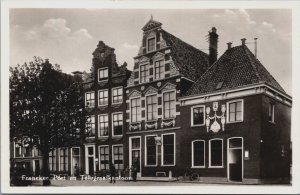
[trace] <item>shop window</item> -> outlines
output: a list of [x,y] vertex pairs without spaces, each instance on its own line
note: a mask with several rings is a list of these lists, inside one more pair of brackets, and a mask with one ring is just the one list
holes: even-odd
[[123,154],[123,145],[113,145],[113,162],[115,166],[116,169],[119,170],[123,170],[124,168],[124,163],[123,159],[124,161]]

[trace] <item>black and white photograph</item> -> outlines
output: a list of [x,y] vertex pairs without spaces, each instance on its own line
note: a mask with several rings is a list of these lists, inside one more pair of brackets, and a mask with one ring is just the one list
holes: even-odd
[[295,8],[300,2],[258,2],[248,3],[235,0],[223,6],[217,2],[191,1],[165,1],[145,2],[107,1],[68,2],[53,4],[43,4],[39,1],[32,1],[26,4],[16,0],[2,0],[1,15],[1,184],[6,193],[58,193],[63,188],[68,193],[226,193],[255,193],[255,188],[269,190],[274,193],[299,193],[299,177],[296,173],[299,161],[295,151],[299,151],[299,127],[295,126],[297,122],[297,71],[300,65],[297,56],[300,24],[294,21],[300,10]]

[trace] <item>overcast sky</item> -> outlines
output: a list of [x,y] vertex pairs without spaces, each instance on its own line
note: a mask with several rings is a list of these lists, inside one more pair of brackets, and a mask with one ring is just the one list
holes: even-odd
[[118,63],[121,64],[126,61],[130,70],[133,66],[133,57],[137,55],[143,33],[141,29],[149,19],[152,13],[154,19],[161,22],[165,30],[197,48],[201,49],[207,53],[208,49],[207,35],[212,26],[216,27],[219,35],[219,57],[223,54],[227,46],[226,42],[233,42],[233,46],[241,44],[240,38],[247,38],[248,46],[254,53],[253,37],[258,37],[258,58],[289,94],[292,90],[292,16],[290,10],[265,10],[261,9],[249,10],[227,10],[223,9],[213,10],[202,10],[198,9],[190,10],[123,10],[83,9],[11,9],[10,14],[10,53],[11,67],[32,60],[34,55],[44,58],[49,58],[51,63],[60,64],[63,71],[69,73],[76,70],[89,71],[92,63],[92,53],[95,49],[99,40],[103,41],[108,45],[115,48]]

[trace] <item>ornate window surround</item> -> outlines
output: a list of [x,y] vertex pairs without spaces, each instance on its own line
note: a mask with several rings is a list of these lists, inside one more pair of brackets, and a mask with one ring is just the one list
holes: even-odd
[[[164,56],[166,55],[160,52],[158,52],[152,57],[153,61],[153,80],[160,80],[165,78],[165,59]],[[164,71],[163,77],[159,78],[154,77],[156,76],[156,65],[155,63],[159,61],[162,61],[163,65],[163,73]]]

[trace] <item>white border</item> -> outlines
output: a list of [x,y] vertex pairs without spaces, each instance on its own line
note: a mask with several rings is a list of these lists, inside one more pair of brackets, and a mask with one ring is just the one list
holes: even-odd
[[241,149],[242,151],[241,155],[242,163],[242,179],[241,183],[243,181],[244,177],[244,141],[243,137],[231,137],[227,139],[227,178],[229,182],[235,182],[237,181],[232,181],[228,178],[230,178],[229,165],[229,159],[228,161],[229,155],[229,144],[230,140],[236,138],[240,138],[242,141],[242,145],[241,147],[231,148],[232,149]]
[[[104,106],[108,106],[109,100],[109,89],[101,89],[99,90],[98,91],[98,105],[96,106],[100,107]],[[100,92],[104,92],[103,95],[105,95],[105,91],[107,91],[107,103],[105,104],[100,104]],[[104,96],[103,96],[104,98],[106,97]]]
[[[115,112],[111,113],[111,123],[112,125],[111,124],[112,137],[122,137],[124,133],[124,116],[123,112]],[[121,114],[122,116],[122,134],[120,135],[114,135],[114,123],[113,125],[114,121],[114,118],[112,117],[116,114]]]
[[99,189],[104,193],[137,193],[141,194],[155,192],[159,191],[159,193],[164,194],[176,193],[180,194],[191,193],[201,190],[201,193],[250,193],[261,194],[262,192],[286,194],[291,193],[295,194],[300,192],[300,158],[298,154],[300,146],[300,139],[299,124],[295,123],[300,115],[300,102],[299,104],[300,91],[296,89],[297,83],[300,83],[300,78],[298,75],[300,71],[300,63],[298,55],[300,52],[299,42],[300,44],[300,27],[298,18],[300,18],[300,1],[205,1],[175,1],[163,1],[96,1],[87,0],[83,1],[74,1],[71,3],[67,0],[46,0],[42,1],[30,0],[7,0],[1,2],[1,93],[1,172],[1,192],[4,193],[35,193],[61,193],[62,188],[53,187],[41,188],[34,188],[22,187],[14,188],[9,186],[9,156],[9,135],[7,130],[9,129],[9,103],[8,105],[9,96],[8,91],[9,87],[8,76],[9,78],[8,69],[9,59],[8,55],[9,51],[9,8],[60,8],[64,7],[73,8],[89,8],[126,9],[206,9],[210,8],[219,9],[233,8],[264,9],[293,9],[293,55],[292,59],[293,63],[293,107],[291,116],[292,118],[292,128],[291,137],[293,144],[293,176],[292,185],[288,186],[271,186],[267,185],[259,186],[240,186],[236,185],[232,186],[217,185],[181,186],[171,186],[151,186],[144,187],[136,186],[130,187],[118,186],[117,188],[114,186],[102,188],[96,187],[84,187],[80,186],[72,187],[64,187],[64,193],[68,194],[79,193],[87,194],[88,193],[99,193]]
[[[117,87],[113,87],[111,90],[111,99],[112,105],[116,105],[121,104],[124,102],[124,87],[123,86],[119,86]],[[122,90],[122,95],[121,93],[122,101],[120,102],[114,103],[113,100],[113,96],[114,98],[113,94],[114,90],[119,89],[121,88]]]
[[[99,163],[98,164],[99,168],[98,166],[99,170],[103,170],[101,168],[101,152],[100,148],[103,148],[108,147],[108,162],[109,160],[110,155],[109,150],[109,145],[98,145],[98,156],[99,162],[98,160]],[[110,163],[109,161],[109,163],[108,166]]]
[[81,169],[81,148],[79,147],[70,147],[70,152],[71,160],[70,158],[71,163],[70,161],[71,166],[71,170],[69,171],[71,171],[71,175],[74,175],[73,162],[73,148],[78,148],[79,150],[79,155],[75,155],[78,156],[79,156],[78,167],[80,171]]
[[[245,121],[244,120],[244,100],[242,99],[236,99],[234,100],[233,100],[226,102],[226,123],[237,123]],[[236,102],[241,102],[242,118],[240,121],[232,121],[230,122],[229,119],[229,104],[234,103]]]
[[[105,68],[98,68],[97,72],[98,74],[98,82],[101,82],[107,80],[109,76],[109,72],[108,67],[103,67]],[[100,78],[100,71],[102,70],[106,70],[107,68],[107,77]]]
[[[108,113],[106,114],[98,114],[98,138],[105,138],[109,137],[109,117]],[[100,116],[107,116],[108,121],[107,119],[108,127],[108,135],[106,136],[101,136],[100,129]]]
[[[195,105],[197,106],[192,106],[191,109],[191,127],[194,127],[205,126],[206,113],[205,106],[206,105]],[[203,119],[203,124],[199,124],[195,125],[194,124],[193,112],[194,108],[198,108],[201,107],[203,108],[203,115],[204,121]]]
[[129,158],[129,168],[131,168],[132,164],[132,139],[137,138],[141,139],[140,140],[140,148],[138,149],[133,149],[135,150],[139,150],[140,152],[140,172],[137,173],[138,176],[141,176],[142,170],[142,162],[141,164],[142,160],[142,146],[141,142],[142,142],[141,138],[142,140],[141,136],[131,136],[133,137],[128,137],[129,139],[129,150],[128,148],[129,156],[128,154]]

